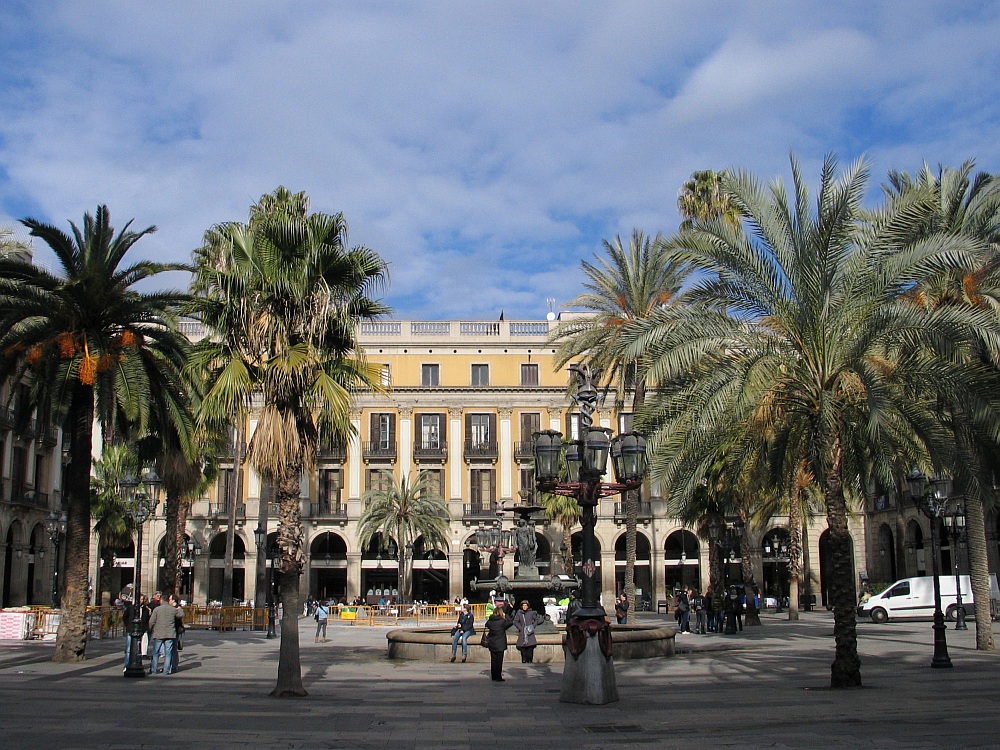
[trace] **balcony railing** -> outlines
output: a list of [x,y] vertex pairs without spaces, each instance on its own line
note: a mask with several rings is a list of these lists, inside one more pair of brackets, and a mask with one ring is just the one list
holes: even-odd
[[347,519],[347,505],[340,502],[332,502],[320,501],[310,503],[309,517],[315,519]]
[[321,443],[318,450],[318,458],[322,460],[341,462],[346,461],[347,453],[346,445],[341,443],[335,443],[327,444]]
[[498,444],[495,442],[480,442],[468,440],[464,442],[464,458],[467,460],[496,460],[498,457]]
[[49,507],[49,497],[48,493],[40,492],[32,489],[16,488],[12,490],[11,503],[33,508],[46,509]]
[[391,444],[387,445],[379,441],[368,441],[363,443],[362,448],[363,460],[368,461],[374,460],[379,461],[395,461],[397,457],[397,449],[395,444]]
[[495,520],[499,507],[495,501],[491,501],[486,503],[468,503],[463,506],[463,517],[466,519],[486,519]]
[[517,441],[515,444],[515,460],[533,460],[534,456],[534,443],[531,439],[526,441]]
[[444,463],[447,459],[447,446],[444,441],[440,441],[437,445],[422,445],[418,444],[414,446],[413,455],[415,461],[431,461]]
[[[638,520],[650,520],[652,516],[651,505],[651,501],[638,501],[637,516]],[[623,502],[616,502],[614,506],[614,515],[616,521],[624,521],[626,517],[626,504]]]
[[[207,516],[211,518],[222,519],[227,519],[230,515],[230,506],[227,502],[226,504],[210,504]],[[236,503],[236,519],[246,519],[246,507],[245,503]]]

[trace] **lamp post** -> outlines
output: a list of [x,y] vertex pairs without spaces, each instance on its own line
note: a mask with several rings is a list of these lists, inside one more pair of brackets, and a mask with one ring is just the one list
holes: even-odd
[[185,543],[186,553],[186,558],[188,562],[187,577],[187,591],[190,603],[194,603],[194,592],[193,588],[194,580],[194,572],[195,562],[197,558],[202,552],[202,547],[196,542],[188,538]]
[[956,619],[955,630],[967,630],[966,617],[962,595],[959,560],[959,545],[964,539],[965,524],[966,518],[962,505],[957,503],[952,509],[944,514],[943,519],[950,536],[956,589]]
[[[599,602],[599,582],[597,577],[595,527],[600,498],[634,490],[641,486],[646,468],[646,441],[639,433],[631,432],[611,439],[611,430],[592,426],[592,415],[599,400],[589,365],[572,365],[569,369],[578,377],[578,389],[573,397],[580,410],[580,440],[562,441],[562,432],[545,430],[534,434],[535,477],[539,491],[575,498],[581,508],[582,540],[582,605],[567,622],[567,648],[572,659],[567,656],[560,698],[563,702],[604,704],[618,700],[611,650],[611,634],[605,611]],[[617,482],[602,482],[610,453]],[[560,476],[560,458],[565,459],[565,474]]]
[[507,591],[509,587],[509,581],[503,574],[503,559],[505,555],[515,551],[514,542],[512,531],[503,529],[502,523],[503,511],[498,511],[496,520],[491,527],[478,527],[476,531],[476,545],[480,551],[492,555],[496,554],[498,569],[498,573],[494,582],[497,591]]
[[60,608],[59,585],[59,577],[60,547],[65,536],[67,521],[67,516],[65,512],[59,512],[52,510],[49,515],[46,526],[48,534],[54,548],[54,553],[52,563],[52,581],[51,604],[53,609]]
[[273,574],[275,554],[275,549],[273,545],[267,545],[267,532],[260,522],[253,532],[258,549],[264,552],[267,568],[266,595],[267,619],[267,626],[266,639],[272,639],[276,638],[275,627],[275,612],[273,592]]
[[142,663],[141,642],[144,632],[140,608],[143,525],[154,512],[158,502],[159,490],[162,482],[152,467],[143,474],[141,481],[136,479],[130,472],[119,483],[123,496],[127,513],[136,529],[136,538],[133,595],[133,616],[129,633],[130,640],[129,662],[124,672],[125,677],[144,677],[146,673]]
[[943,515],[949,492],[950,479],[937,474],[930,481],[915,468],[907,478],[911,497],[919,509],[929,519],[931,528],[933,585],[934,589],[933,639],[934,649],[931,664],[932,668],[949,668],[953,666],[947,651],[946,628],[941,608],[940,585],[938,563],[939,544],[937,522]]

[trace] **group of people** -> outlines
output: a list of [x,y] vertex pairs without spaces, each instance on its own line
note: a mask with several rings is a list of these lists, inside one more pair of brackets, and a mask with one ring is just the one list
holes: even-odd
[[[490,651],[491,663],[491,680],[503,683],[503,662],[507,647],[507,631],[512,627],[518,631],[516,647],[520,654],[522,663],[533,663],[534,652],[537,645],[536,628],[543,623],[544,617],[532,608],[527,600],[522,600],[516,612],[507,598],[493,600],[493,608],[485,622],[480,644]],[[452,629],[452,648],[451,663],[456,661],[459,645],[462,649],[462,663],[466,662],[468,657],[468,639],[476,633],[473,613],[470,605],[466,600],[461,606],[456,624]]]
[[161,593],[156,591],[150,601],[145,595],[141,595],[137,604],[128,596],[122,596],[121,603],[124,608],[124,619],[128,626],[124,658],[124,668],[127,669],[131,658],[132,642],[132,624],[138,614],[144,639],[140,642],[141,656],[150,655],[150,665],[148,671],[150,675],[161,673],[168,675],[177,673],[179,665],[179,652],[182,648],[182,637],[185,630],[183,622],[184,612],[177,597],[173,594],[168,595],[165,602]]
[[[745,594],[741,594],[736,586],[730,586],[728,590],[721,588],[715,590],[710,586],[704,594],[690,587],[679,589],[676,593],[674,603],[674,614],[680,634],[693,633],[703,634],[712,633],[723,633],[727,631],[727,618],[730,618],[729,632],[743,631],[743,615],[745,611]],[[694,613],[694,631],[691,625],[691,617]]]

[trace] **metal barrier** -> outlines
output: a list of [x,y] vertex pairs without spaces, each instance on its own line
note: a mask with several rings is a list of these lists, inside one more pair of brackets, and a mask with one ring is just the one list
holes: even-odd
[[[433,605],[404,605],[366,606],[343,606],[335,608],[331,614],[333,618],[348,621],[352,624],[374,626],[399,624],[400,622],[431,625],[441,623],[453,624],[458,618],[458,605],[451,604]],[[476,622],[483,622],[487,616],[487,603],[477,603],[470,606]]]
[[192,605],[188,605],[184,608],[184,623],[187,628],[200,628],[220,630],[265,630],[267,626],[267,609],[241,606],[221,607],[212,607]]

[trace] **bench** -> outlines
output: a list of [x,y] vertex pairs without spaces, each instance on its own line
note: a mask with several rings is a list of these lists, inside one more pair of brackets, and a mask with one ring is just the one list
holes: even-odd
[[662,613],[667,614],[669,610],[669,604],[668,600],[657,600],[657,614]]

